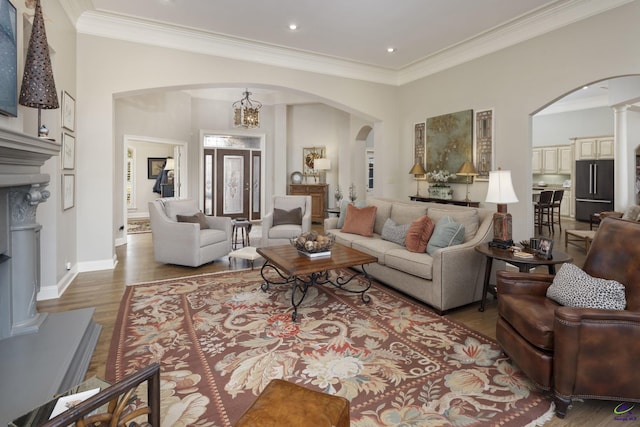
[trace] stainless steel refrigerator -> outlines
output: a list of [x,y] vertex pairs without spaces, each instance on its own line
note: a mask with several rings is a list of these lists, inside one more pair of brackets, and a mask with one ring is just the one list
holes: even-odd
[[612,211],[614,208],[614,160],[576,160],[576,167],[575,184],[576,216],[576,220],[588,221],[591,214],[606,211]]

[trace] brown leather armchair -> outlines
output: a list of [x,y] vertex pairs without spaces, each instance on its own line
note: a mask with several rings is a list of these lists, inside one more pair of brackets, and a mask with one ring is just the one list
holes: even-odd
[[640,353],[640,244],[640,223],[607,217],[602,222],[585,260],[583,270],[591,276],[618,281],[625,285],[627,307],[623,311],[565,307],[546,297],[546,292],[554,277],[546,274],[534,274],[499,271],[497,275],[498,310],[499,316],[496,329],[497,339],[504,351],[525,374],[542,388],[554,392],[557,416],[563,419],[573,397],[640,402],[640,371],[637,367],[637,360]]

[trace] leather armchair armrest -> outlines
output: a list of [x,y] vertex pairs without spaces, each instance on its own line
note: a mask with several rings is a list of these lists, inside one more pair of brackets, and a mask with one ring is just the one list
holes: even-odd
[[497,291],[498,295],[503,294],[514,294],[538,296],[545,296],[547,289],[552,283],[554,276],[549,274],[531,273],[512,272],[504,270],[496,271],[496,277]]

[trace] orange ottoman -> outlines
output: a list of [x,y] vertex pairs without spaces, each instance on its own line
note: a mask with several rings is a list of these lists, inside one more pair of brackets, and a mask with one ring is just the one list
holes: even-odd
[[308,389],[280,379],[274,379],[267,386],[245,413],[244,413],[234,427],[298,427],[302,426],[309,427],[350,427],[350,404],[347,399]]

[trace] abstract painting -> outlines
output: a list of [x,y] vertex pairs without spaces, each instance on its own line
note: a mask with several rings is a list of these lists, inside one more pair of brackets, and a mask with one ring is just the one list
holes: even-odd
[[[465,161],[472,161],[473,139],[473,109],[428,118],[426,124],[426,164],[425,169],[429,172],[445,170],[455,174]],[[455,177],[448,182],[465,183],[466,177]]]

